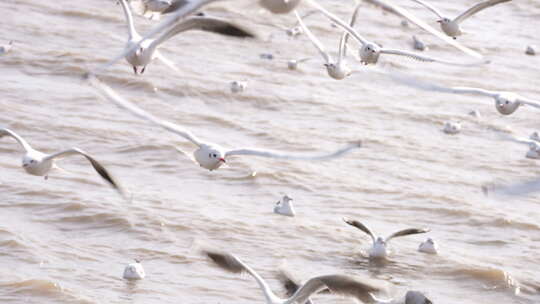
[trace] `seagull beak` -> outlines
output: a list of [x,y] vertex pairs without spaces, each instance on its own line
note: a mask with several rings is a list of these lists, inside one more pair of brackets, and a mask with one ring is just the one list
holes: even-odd
[[438,23],[442,23],[442,20],[437,20]]
[[225,163],[226,163],[226,162],[224,158],[220,158],[219,161]]
[[29,164],[25,163],[23,164],[22,165],[23,169],[24,168],[28,167],[28,165]]

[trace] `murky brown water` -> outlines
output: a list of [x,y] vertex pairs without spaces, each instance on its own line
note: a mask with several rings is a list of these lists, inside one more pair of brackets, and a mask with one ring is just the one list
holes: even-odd
[[[256,41],[230,39],[199,32],[188,32],[167,42],[161,50],[183,72],[175,73],[159,62],[152,63],[143,76],[135,76],[125,61],[110,68],[100,77],[120,94],[155,115],[186,127],[202,138],[230,147],[251,146],[300,152],[313,150],[328,151],[354,139],[362,139],[365,147],[337,160],[309,163],[245,157],[233,158],[229,168],[210,172],[197,167],[172,148],[173,144],[190,152],[194,147],[181,138],[135,117],[100,98],[77,75],[108,60],[123,49],[126,32],[121,8],[110,1],[55,1],[1,0],[0,39],[16,41],[12,52],[0,58],[0,125],[10,127],[28,140],[35,148],[50,152],[73,146],[81,147],[103,162],[133,195],[133,202],[127,203],[101,181],[82,158],[67,158],[60,163],[69,173],[54,172],[48,180],[26,174],[20,167],[21,149],[11,138],[0,139],[0,303],[262,303],[263,297],[251,277],[228,274],[208,263],[195,249],[202,243],[234,252],[269,280],[275,291],[282,292],[274,275],[285,258],[289,268],[306,276],[324,273],[362,274],[393,282],[398,296],[410,289],[424,290],[435,303],[539,303],[540,196],[495,200],[483,196],[479,185],[494,181],[509,182],[540,175],[536,161],[524,158],[528,147],[499,140],[494,130],[511,130],[520,137],[540,129],[538,110],[526,106],[507,118],[496,113],[491,99],[426,92],[404,87],[351,61],[357,73],[342,82],[329,79],[321,65],[321,58],[304,36],[294,39],[276,31],[270,43],[265,38],[275,30],[267,22],[288,26],[294,22],[294,15],[272,16],[248,0],[211,5],[208,11],[255,27],[263,39]],[[380,68],[399,71],[448,85],[465,85],[516,91],[531,98],[540,100],[540,58],[523,54],[527,44],[539,44],[540,1],[518,0],[484,11],[463,24],[470,33],[458,39],[462,43],[485,54],[493,63],[478,68],[456,68],[389,57],[381,59]],[[416,28],[399,26],[401,20],[366,4],[356,27],[361,34],[386,46],[411,49],[413,33],[422,38],[431,48],[428,54],[448,58],[465,57]],[[417,246],[427,236],[415,236],[392,240],[394,252],[386,266],[370,264],[361,253],[371,243],[365,235],[341,222],[343,215],[358,219],[383,235],[411,226],[431,227],[429,235],[440,243],[440,256],[417,253]],[[305,21],[334,52],[340,35],[326,19],[316,15]],[[124,265],[135,258],[142,259],[148,278],[133,284],[121,279]],[[285,193],[294,198],[298,217],[288,218],[271,213],[275,202]],[[326,7],[346,19],[353,7],[353,1],[320,1]],[[454,16],[476,1],[462,0],[436,4]],[[445,120],[461,120],[463,133],[451,137],[441,132]],[[314,56],[297,71],[288,71],[285,59]],[[432,14],[408,1],[399,2],[436,26]],[[232,80],[248,80],[248,89],[240,94],[230,94],[229,85]],[[136,17],[136,25],[142,33],[155,23]],[[351,303],[336,297],[320,296],[319,303]],[[483,116],[477,120],[466,113],[476,108]],[[260,53],[273,53],[274,60],[260,59]],[[255,178],[247,176],[252,169],[258,172]]]

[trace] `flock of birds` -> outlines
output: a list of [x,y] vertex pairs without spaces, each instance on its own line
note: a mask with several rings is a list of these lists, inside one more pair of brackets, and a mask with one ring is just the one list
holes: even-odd
[[[209,16],[197,10],[215,0],[113,0],[122,8],[127,26],[127,43],[123,52],[106,63],[85,74],[84,78],[103,97],[136,116],[159,126],[184,138],[197,146],[190,159],[204,169],[216,170],[226,163],[229,156],[246,155],[292,160],[325,160],[343,156],[362,145],[356,138],[340,149],[327,153],[306,155],[252,148],[225,148],[215,143],[204,141],[185,128],[163,120],[141,109],[118,94],[98,78],[99,73],[123,58],[128,62],[135,74],[144,74],[153,59],[161,60],[171,68],[176,69],[158,50],[161,45],[184,31],[201,30],[234,37],[249,38],[258,37],[247,28],[221,18]],[[455,39],[464,33],[461,24],[473,15],[492,6],[501,4],[512,0],[488,0],[480,2],[453,19],[446,16],[427,1],[412,0],[433,12],[437,17],[442,33],[399,6],[378,0],[370,1],[400,16],[430,33],[472,58],[471,62],[461,62],[427,56],[414,52],[383,47],[364,38],[354,27],[359,12],[360,4],[352,11],[349,22],[344,22],[313,0],[260,0],[259,5],[275,14],[293,13],[297,20],[297,26],[287,30],[287,34],[293,36],[305,34],[322,57],[326,71],[331,78],[342,81],[353,73],[346,60],[351,56],[364,65],[377,63],[380,55],[404,56],[422,62],[431,62],[461,66],[475,66],[489,63],[482,55],[458,43]],[[382,293],[389,287],[386,283],[356,276],[338,274],[317,276],[302,283],[282,270],[281,280],[288,291],[288,298],[282,299],[275,295],[263,278],[236,256],[230,253],[211,249],[205,249],[201,252],[222,269],[235,273],[247,273],[255,279],[264,295],[266,303],[272,304],[297,303],[313,303],[311,297],[320,292],[330,292],[356,298],[364,302],[387,303],[424,304],[432,303],[422,292],[409,290],[402,299],[381,299],[378,294]],[[128,195],[119,182],[95,158],[77,147],[51,154],[46,154],[35,149],[24,139],[13,130],[3,127],[0,131],[0,138],[6,136],[11,137],[18,142],[24,151],[22,167],[28,174],[47,177],[50,171],[59,168],[55,161],[66,156],[77,155],[85,157],[98,174],[127,200]],[[395,80],[420,89],[459,94],[473,94],[494,98],[496,110],[503,115],[510,115],[523,105],[540,108],[540,103],[514,93],[466,87],[444,87],[434,84],[397,76]],[[322,43],[308,27],[295,9],[302,1],[331,20],[342,32],[337,51],[337,57],[333,58]],[[386,245],[393,238],[424,233],[430,229],[412,228],[398,231],[385,238],[376,235],[361,221],[344,218],[345,223],[362,231],[372,239],[372,245],[369,251],[369,259],[385,259],[389,253]],[[160,20],[162,16],[169,16],[143,36],[136,31],[132,11],[153,20]],[[540,158],[540,136],[536,132],[529,139],[515,138],[511,140],[529,145],[532,158]],[[125,268],[123,277],[127,279],[141,279],[146,276],[140,261],[136,260]],[[275,205],[274,212],[287,216],[296,216],[291,197],[285,196]],[[420,244],[418,251],[437,255],[438,247],[434,240],[430,238]],[[461,126],[453,121],[444,125],[444,132],[451,134],[459,133]],[[237,81],[231,84],[231,91],[238,92],[246,89],[247,84]],[[14,47],[11,43],[0,47],[0,54],[6,54]],[[289,69],[294,69],[307,58],[288,62]],[[356,53],[351,52],[351,40],[356,42],[359,47]],[[529,46],[525,53],[535,55],[534,46]]]

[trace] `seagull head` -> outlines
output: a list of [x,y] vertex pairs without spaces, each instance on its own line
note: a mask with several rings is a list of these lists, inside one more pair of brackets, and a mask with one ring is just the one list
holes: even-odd
[[375,240],[375,244],[381,245],[385,246],[386,244],[383,238],[381,237],[377,237],[376,242]]
[[36,165],[37,163],[38,162],[34,159],[27,156],[24,156],[22,160],[22,167],[26,169],[26,168],[30,168]]
[[502,93],[495,97],[495,104],[497,111],[501,114],[505,115],[509,115],[515,112],[520,105],[520,104],[516,99],[518,98],[511,93]]
[[439,20],[437,20],[438,23],[443,24],[447,24],[451,22],[452,21],[448,18],[443,18]]
[[364,46],[359,49],[359,57],[362,59],[360,60],[366,64],[375,63],[377,63],[381,48],[377,44],[373,43],[366,43]]
[[202,145],[199,149],[195,151],[194,155],[196,160],[200,165],[200,166],[209,170],[213,170],[217,169],[226,162],[225,157],[225,153],[220,148],[207,145]]

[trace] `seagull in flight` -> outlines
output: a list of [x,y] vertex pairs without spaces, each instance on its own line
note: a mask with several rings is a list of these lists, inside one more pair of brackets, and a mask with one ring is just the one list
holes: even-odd
[[216,144],[202,141],[189,131],[175,124],[162,120],[139,108],[130,102],[124,99],[108,86],[103,83],[92,74],[87,74],[87,79],[92,86],[103,94],[101,95],[121,108],[129,111],[134,115],[157,125],[186,139],[198,147],[193,154],[194,158],[192,159],[202,167],[211,171],[217,169],[225,163],[228,157],[238,155],[247,155],[292,160],[304,160],[308,161],[317,160],[325,160],[339,157],[354,149],[361,147],[361,141],[356,141],[342,148],[330,153],[317,155],[306,155],[292,154],[262,149],[250,148],[226,149]]
[[441,28],[444,33],[454,39],[463,34],[460,24],[462,22],[473,15],[489,7],[506,2],[512,1],[510,0],[489,0],[480,2],[468,9],[457,17],[453,19],[446,17],[438,10],[433,6],[427,2],[422,0],[411,0],[425,7],[434,13],[439,17],[438,23],[440,23]]
[[90,163],[96,172],[115,189],[123,196],[124,196],[121,188],[109,172],[95,159],[83,150],[74,147],[66,150],[51,154],[47,154],[39,151],[32,148],[29,143],[12,130],[5,128],[0,128],[0,138],[7,136],[11,137],[19,143],[25,151],[25,153],[22,158],[22,167],[29,174],[37,176],[44,176],[46,180],[50,171],[55,168],[58,168],[55,163],[56,159],[73,155],[80,155],[86,158]]
[[[128,53],[125,58],[132,66],[135,74],[139,73],[137,68],[141,67],[140,74],[144,73],[146,67],[153,58],[162,56],[156,49],[164,42],[178,34],[188,30],[198,29],[200,30],[238,37],[248,37],[252,38],[256,36],[248,30],[232,23],[219,18],[200,15],[193,15],[186,18],[172,26],[158,35],[155,39],[149,39],[142,42],[135,52]],[[128,41],[125,49],[129,49],[138,44],[142,38],[136,31],[132,14],[129,6],[125,0],[119,0],[122,7],[127,22],[128,34]]]
[[392,238],[410,235],[424,233],[431,231],[428,229],[424,229],[412,228],[401,230],[392,234],[384,239],[379,236],[376,237],[369,228],[360,222],[355,220],[351,220],[343,217],[344,222],[350,225],[359,229],[370,236],[373,242],[373,244],[369,252],[369,258],[386,258],[388,254],[387,249],[387,244]]
[[253,277],[257,282],[264,295],[267,304],[282,304],[305,303],[309,300],[309,297],[324,289],[328,289],[333,293],[342,295],[358,299],[364,302],[372,301],[372,293],[384,290],[385,286],[372,280],[361,278],[356,276],[335,274],[312,277],[296,290],[293,295],[285,299],[280,298],[274,294],[264,279],[254,270],[234,255],[228,253],[211,250],[203,250],[203,254],[209,258],[219,267],[229,272],[236,273],[247,273]]

